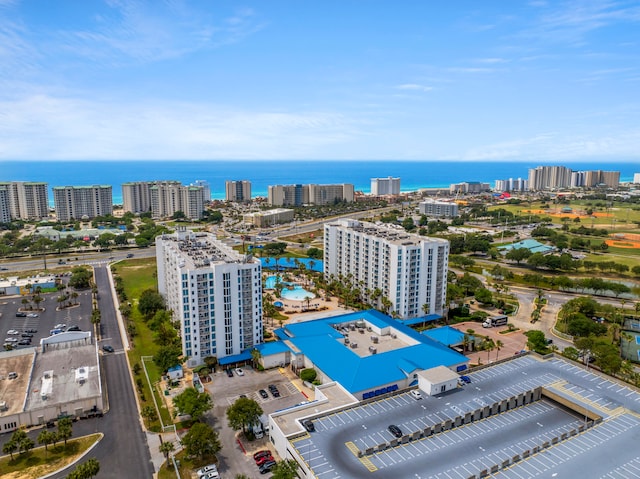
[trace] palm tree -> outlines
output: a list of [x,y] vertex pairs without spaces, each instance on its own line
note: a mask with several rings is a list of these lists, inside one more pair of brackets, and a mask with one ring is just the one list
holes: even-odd
[[55,434],[55,433],[45,430],[38,435],[37,440],[39,444],[44,444],[45,446],[45,456],[47,452],[49,444],[53,443],[54,439],[53,435]]
[[161,452],[165,457],[166,462],[167,460],[167,468],[171,467],[170,466],[169,461],[168,463],[169,455],[175,448],[174,444],[171,442],[167,441],[163,441],[159,446],[159,452]]
[[484,342],[485,348],[486,349],[488,354],[487,359],[488,363],[490,360],[490,354],[495,348],[495,344],[492,338],[486,338]]
[[18,444],[12,439],[11,439],[4,444],[2,450],[4,454],[10,454],[11,458],[12,460],[13,458],[13,453],[17,451],[18,449]]
[[498,360],[499,353],[504,344],[501,340],[497,340],[495,343],[495,347],[497,351],[496,356],[496,360]]
[[147,424],[147,428],[148,427],[150,422],[155,421],[157,418],[157,414],[155,408],[151,406],[146,406],[142,409],[141,413],[142,417],[146,420]]
[[260,360],[262,356],[261,352],[256,348],[255,348],[251,350],[251,354],[253,363],[254,370],[258,367]]

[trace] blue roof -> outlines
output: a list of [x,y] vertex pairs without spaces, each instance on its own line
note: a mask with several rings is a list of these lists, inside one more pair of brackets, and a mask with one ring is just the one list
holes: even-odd
[[397,319],[403,324],[409,326],[417,324],[421,324],[423,323],[436,321],[443,318],[442,316],[435,314],[432,314],[424,316],[410,319]]
[[498,250],[503,250],[508,251],[512,249],[516,249],[523,248],[529,249],[533,253],[540,252],[542,253],[550,251],[554,249],[553,247],[545,245],[533,239],[526,239],[521,241],[507,245],[497,247]]
[[463,343],[464,339],[465,333],[458,330],[449,326],[443,326],[445,327],[436,328],[428,330],[423,331],[422,334],[447,346],[455,345]]
[[[300,323],[291,324],[282,329],[275,331],[279,338],[287,339],[317,366],[332,379],[338,381],[349,391],[353,393],[374,389],[378,386],[404,380],[415,370],[424,370],[443,365],[449,367],[468,363],[466,357],[431,339],[418,333],[401,322],[395,320],[375,310],[368,310]],[[336,324],[356,322],[361,319],[377,327],[393,329],[415,341],[414,345],[362,357],[341,342],[344,335],[332,326]]]
[[222,358],[218,361],[221,366],[232,364],[238,362],[250,360],[252,359],[251,353],[251,349],[248,349],[239,354],[227,356]]
[[266,342],[256,346],[251,349],[256,349],[260,352],[262,356],[267,356],[280,353],[285,352],[290,350],[286,344],[281,341],[269,341],[271,342]]

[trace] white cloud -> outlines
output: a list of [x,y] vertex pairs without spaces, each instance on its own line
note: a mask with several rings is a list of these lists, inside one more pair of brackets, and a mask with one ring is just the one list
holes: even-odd
[[331,112],[313,112],[237,111],[215,105],[156,101],[121,105],[104,102],[38,95],[19,100],[0,102],[0,158],[13,159],[120,159],[137,158],[144,159],[277,158],[314,157],[324,148],[349,141],[362,134],[358,121]]
[[423,85],[411,83],[407,84],[404,84],[398,85],[397,84],[396,89],[408,91],[421,91],[425,92],[433,90],[433,87],[427,85]]

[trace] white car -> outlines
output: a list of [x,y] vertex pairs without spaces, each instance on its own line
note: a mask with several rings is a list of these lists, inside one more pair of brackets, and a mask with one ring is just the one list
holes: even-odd
[[205,466],[197,471],[197,474],[199,478],[203,478],[202,477],[211,473],[216,473],[217,475],[217,468],[215,464],[211,464]]
[[244,376],[244,371],[240,368],[236,368],[235,371],[238,376]]
[[17,340],[19,339],[11,337],[13,338],[7,338],[5,339],[5,343],[15,343],[19,341]]
[[29,313],[28,312],[27,317],[32,318],[36,318],[40,316],[36,313]]
[[66,327],[66,323],[60,323],[56,325],[55,325],[54,329],[64,329]]
[[12,329],[6,332],[8,333],[6,334],[11,335],[18,335],[19,333],[19,331]]

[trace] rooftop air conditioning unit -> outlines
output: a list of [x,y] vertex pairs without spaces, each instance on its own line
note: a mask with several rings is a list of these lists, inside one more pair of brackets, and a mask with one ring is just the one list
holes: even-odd
[[357,343],[353,342],[351,344],[350,342],[350,347],[353,349],[357,348]]

